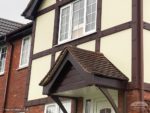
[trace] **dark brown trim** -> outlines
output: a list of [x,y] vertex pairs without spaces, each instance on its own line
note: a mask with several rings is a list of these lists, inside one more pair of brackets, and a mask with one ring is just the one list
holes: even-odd
[[138,88],[139,86],[140,90],[139,90],[140,92],[140,101],[143,101],[143,95],[144,91],[143,90],[144,86],[143,81],[144,77],[143,68],[143,0],[132,0],[132,24],[133,22],[132,27],[132,81],[134,86]]
[[[102,0],[98,0],[97,3],[97,29],[96,27],[98,34],[101,30],[101,21],[102,7]],[[95,52],[100,52],[100,40],[101,40],[98,36],[97,39],[95,41]]]
[[32,33],[32,29],[33,23],[30,23],[26,25],[10,33],[5,36],[6,37],[6,41],[13,41],[20,38],[24,38],[23,37]]
[[57,5],[55,4],[52,5],[46,8],[39,11],[38,12],[36,16],[37,17],[49,12],[50,11],[54,10],[55,9]]
[[[112,89],[116,89],[125,90],[127,85],[127,81],[123,81],[118,79],[114,79],[105,77],[94,76],[93,80],[94,78],[94,82],[90,85],[94,84],[93,83],[101,87],[109,88]],[[92,82],[91,79],[90,82]]]
[[95,52],[100,52],[100,40],[102,39],[99,38],[95,40]]
[[[32,100],[27,101],[25,104],[26,107],[31,107],[35,106],[42,105],[50,103],[53,103],[54,102],[51,97],[45,97],[47,98],[43,98]],[[72,99],[76,99],[74,98],[68,98],[70,97],[67,98],[63,97],[65,98],[61,97],[60,97],[62,101],[65,100]]]
[[53,47],[55,44],[56,46],[58,41],[58,37],[59,25],[59,19],[60,15],[59,17],[60,13],[59,7],[58,6],[55,10],[55,15],[54,28],[53,41]]
[[29,69],[27,79],[26,86],[25,99],[25,106],[28,100],[28,95],[29,89],[30,79],[31,71],[32,63],[32,59],[34,47],[35,34],[36,28],[36,21],[34,21],[33,24],[32,34],[31,47],[30,55],[29,64]]
[[112,106],[115,112],[115,113],[119,113],[119,110],[115,102],[107,89],[105,88],[98,87],[100,90],[105,96],[109,102]]
[[63,49],[68,45],[72,45],[74,46],[82,44],[86,42],[91,41],[97,39],[97,37],[102,38],[105,36],[107,36],[121,31],[131,28],[131,22],[126,22],[128,23],[121,24],[108,29],[103,31],[99,33],[94,33],[90,35],[85,36],[81,38],[71,41],[68,42],[60,45],[54,46],[53,48],[37,53],[33,55],[32,59],[36,59],[44,56],[47,55],[54,53],[55,53],[62,50]]
[[145,29],[150,31],[150,23],[144,22],[144,29]]
[[50,97],[46,97],[48,98],[44,98],[33,100],[27,101],[25,104],[26,107],[34,106],[41,105],[54,102]]
[[52,99],[56,102],[63,112],[64,113],[68,113],[66,109],[60,100],[58,96],[51,96]]
[[96,30],[97,28],[97,32],[101,31],[101,21],[102,7],[102,0],[97,0],[97,26]]
[[47,50],[34,54],[33,53],[32,60],[45,56],[46,56],[50,54],[51,54],[53,49],[52,48]]
[[144,83],[144,90],[146,91],[150,91],[150,83]]
[[102,37],[116,33],[130,28],[132,27],[132,22],[129,21],[129,22],[124,23],[113,27],[102,31],[98,34]]
[[51,56],[51,67],[54,65],[55,61],[55,56],[54,52]]

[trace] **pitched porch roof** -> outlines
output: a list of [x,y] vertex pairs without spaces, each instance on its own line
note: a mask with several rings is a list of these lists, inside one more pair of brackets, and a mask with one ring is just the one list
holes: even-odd
[[[98,53],[81,49],[75,47],[69,46],[64,49],[54,65],[48,73],[41,82],[40,85],[44,86],[48,91],[56,82],[55,81],[59,79],[60,79],[59,76],[63,76],[61,72],[66,71],[68,72],[63,73],[64,75],[64,77],[61,77],[62,81],[59,82],[62,82],[65,78],[65,73],[66,74],[71,70],[73,70],[71,67],[72,67],[76,68],[74,70],[80,72],[78,73],[80,74],[76,74],[76,77],[81,78],[81,77],[78,76],[82,76],[82,80],[83,78],[85,83],[86,81],[86,85],[90,85],[93,84],[97,85],[100,82],[106,82],[102,84],[106,86],[110,83],[111,82],[114,86],[123,84],[128,81],[128,78],[118,69],[101,53]],[[106,81],[107,78],[110,81]],[[68,76],[73,76],[72,74]],[[69,61],[70,63],[70,64],[68,63]],[[114,82],[118,81],[117,82],[117,83]],[[109,83],[105,83],[108,82],[110,82]],[[48,93],[47,90],[46,92]]]

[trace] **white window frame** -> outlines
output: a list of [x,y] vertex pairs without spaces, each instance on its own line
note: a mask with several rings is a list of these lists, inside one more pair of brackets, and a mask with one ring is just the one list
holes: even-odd
[[[95,20],[96,24],[95,22],[95,28],[94,29],[87,32],[85,31],[86,29],[86,15],[87,11],[86,6],[87,8],[86,4],[87,6],[87,0],[84,0],[84,4],[85,10],[84,11],[84,15],[83,30],[84,28],[83,32],[83,36],[77,37],[79,38],[72,39],[72,26],[73,12],[73,4],[78,1],[80,0],[76,0],[73,2],[69,3],[69,4],[64,6],[60,8],[60,11],[59,20],[60,18],[59,23],[59,30],[58,41],[58,45],[61,44],[71,41],[75,40],[82,37],[89,35],[96,32],[97,22],[97,0],[96,1],[96,15]],[[69,34],[67,39],[66,39],[62,41],[60,41],[60,37],[61,25],[61,20],[62,10],[66,8],[66,7],[70,7],[70,12],[69,13],[70,17],[69,22],[69,30],[68,34]]]
[[58,113],[59,109],[58,105],[55,103],[51,103],[53,104],[49,104],[45,105],[44,113],[46,113],[48,107],[53,106],[57,107],[56,108],[55,112]]
[[69,20],[69,29],[68,27],[69,30],[68,35],[68,39],[61,41],[60,40],[60,34],[61,28],[60,30],[61,24],[61,20],[62,20],[61,16],[62,14],[62,10],[63,10],[68,7],[70,7],[70,12],[69,13],[71,19],[72,18],[72,13],[71,15],[72,8],[71,4],[67,4],[69,5],[65,5],[65,6],[61,8],[60,13],[59,20],[60,18],[59,22],[60,20],[59,25],[59,33],[58,44],[64,43],[69,41],[71,38],[71,31],[70,33],[71,29],[72,23],[70,18]]
[[[4,69],[1,73],[0,71],[0,76],[4,74],[5,70],[6,59],[7,55],[7,46],[5,45],[1,46],[0,47],[1,48],[5,48],[6,46],[6,53],[4,65]],[[2,54],[1,55],[2,50],[1,52],[0,50],[0,58]]]
[[[22,41],[21,49],[20,58],[19,65],[19,69],[23,68],[28,67],[29,63],[30,56],[31,42],[31,36],[27,36],[23,38]],[[29,50],[28,50],[29,52],[29,56],[27,56],[28,60],[26,64],[21,64],[22,56],[23,48],[24,40],[28,38],[29,40]]]
[[[61,108],[56,104],[58,103],[49,103],[51,104],[46,104],[44,109],[44,113],[46,113],[48,107],[53,106],[57,107],[56,108],[55,112],[58,113],[60,113]],[[66,100],[68,101],[63,101],[62,104],[68,103],[72,104],[70,100]],[[70,109],[71,109],[71,108],[70,107]]]

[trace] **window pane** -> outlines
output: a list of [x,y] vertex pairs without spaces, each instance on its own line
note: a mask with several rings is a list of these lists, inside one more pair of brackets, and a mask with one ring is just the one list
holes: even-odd
[[84,25],[83,27],[84,19],[84,0],[80,0],[76,2],[73,4],[73,15],[72,30],[72,38],[77,38],[83,36],[83,29]]
[[56,106],[54,105],[50,105],[52,106],[48,106],[46,110],[46,113],[56,113]]
[[23,66],[24,65],[28,65],[29,58],[30,52],[30,38],[29,37],[24,39],[23,38],[23,42],[22,45],[23,43],[22,48],[21,53],[22,51],[21,56],[21,61],[20,65]]
[[1,73],[4,72],[5,68],[6,54],[7,47],[1,47],[0,50],[0,71]]
[[86,100],[85,108],[85,112],[88,113],[90,113],[91,109],[91,100]]
[[94,30],[96,26],[96,7],[97,3],[96,5],[96,0],[87,0],[87,4],[86,9],[87,7],[86,18],[86,30],[85,31],[87,32],[91,30]]
[[69,14],[70,10],[70,6],[67,7],[63,9],[62,10],[61,16],[60,29],[60,37],[59,41],[64,41],[62,40],[68,39],[69,29],[69,25],[70,15]]

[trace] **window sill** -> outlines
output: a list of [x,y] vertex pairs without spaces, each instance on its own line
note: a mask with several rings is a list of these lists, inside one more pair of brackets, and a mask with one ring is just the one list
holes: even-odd
[[81,38],[86,37],[93,34],[97,33],[98,32],[94,30],[94,31],[88,33],[83,36],[82,36],[78,38],[67,40],[62,42],[58,42],[56,46],[55,44],[54,47],[55,47],[66,44],[70,42],[72,42]]
[[18,71],[28,68],[28,65],[24,66],[21,66],[17,69],[16,70]]
[[0,77],[3,76],[4,76],[4,72],[2,72],[1,74],[0,72]]

